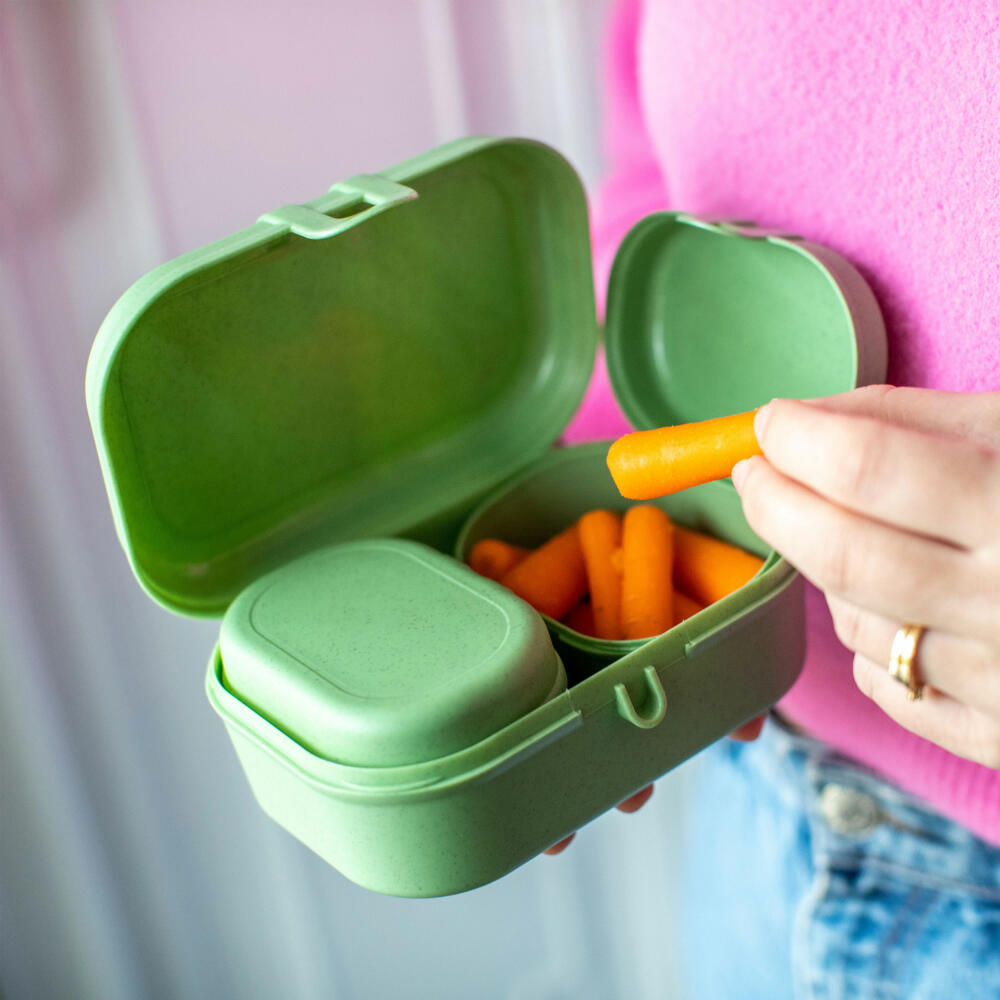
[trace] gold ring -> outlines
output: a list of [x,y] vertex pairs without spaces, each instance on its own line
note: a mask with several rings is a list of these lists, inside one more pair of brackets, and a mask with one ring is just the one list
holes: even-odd
[[907,687],[909,701],[917,700],[922,697],[924,686],[916,678],[915,660],[919,643],[925,631],[924,627],[916,624],[904,624],[896,633],[890,650],[889,675]]

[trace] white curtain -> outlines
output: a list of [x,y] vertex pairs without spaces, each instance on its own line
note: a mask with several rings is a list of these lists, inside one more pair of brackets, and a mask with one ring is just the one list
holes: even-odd
[[597,51],[607,0],[314,0],[65,0],[0,1],[0,987],[8,998],[280,997],[307,998],[597,998],[678,996],[671,889],[678,866],[677,814],[687,770],[664,779],[649,806],[633,818],[613,813],[593,823],[563,857],[538,859],[494,885],[451,899],[407,902],[356,888],[263,815],[252,797],[223,728],[205,701],[201,679],[217,625],[174,617],[149,601],[136,584],[116,540],[84,405],[83,376],[92,338],[112,303],[134,280],[158,263],[243,227],[271,208],[312,197],[343,176],[379,169],[465,132],[538,136],[567,153],[589,183],[599,175]]

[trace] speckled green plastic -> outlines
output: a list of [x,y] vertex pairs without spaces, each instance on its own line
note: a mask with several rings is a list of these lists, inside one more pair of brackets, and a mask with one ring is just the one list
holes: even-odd
[[871,290],[854,265],[830,249],[786,233],[742,223],[712,222],[679,213],[657,213],[644,218],[628,234],[615,257],[607,302],[607,364],[612,385],[626,415],[637,429],[647,429],[749,411],[777,397],[808,398],[830,395],[884,379],[886,367],[886,342],[881,314]]
[[[435,896],[467,890],[499,878],[770,705],[795,680],[803,656],[801,578],[783,563],[768,569],[741,591],[738,615],[719,605],[611,662],[481,743],[435,761],[403,767],[352,768],[311,753],[226,690],[218,657],[209,665],[207,696],[223,718],[261,807],[353,881],[378,891],[403,896]],[[600,447],[590,450],[590,472],[601,459]]]
[[558,153],[536,142],[471,139],[450,144],[379,174],[354,177],[311,202],[266,213],[254,226],[154,269],[124,294],[101,325],[87,368],[87,404],[121,542],[140,583],[157,602],[184,614],[219,615],[259,575],[326,543],[402,533],[439,544],[453,541],[455,528],[474,500],[549,448],[575,411],[589,379],[597,340],[585,195],[574,171]]
[[[279,653],[242,649],[253,610],[223,636],[205,677],[208,698],[225,723],[255,794],[268,813],[354,882],[401,896],[438,896],[470,889],[500,877],[773,703],[793,682],[803,660],[802,580],[775,554],[743,589],[649,642],[600,646],[552,622],[550,632],[572,683],[543,690],[549,655],[517,710],[468,727],[454,743],[431,743],[419,724],[381,758],[377,736],[360,747],[324,730],[324,719],[348,718],[347,700],[325,688],[316,700],[281,661],[330,609],[299,576],[294,560],[355,539],[404,535],[462,555],[484,533],[538,542],[592,506],[622,506],[603,463],[607,444],[550,449],[583,395],[596,344],[585,199],[578,179],[559,154],[530,141],[468,140],[434,151],[383,173],[354,178],[313,202],[268,213],[246,231],[156,269],[123,297],[101,328],[88,369],[87,402],[119,534],[140,583],[163,605],[186,614],[220,614],[267,573],[289,574]],[[623,246],[612,276],[608,317],[608,361],[622,403],[637,426],[730,413],[764,399],[778,383],[789,396],[841,390],[877,376],[881,324],[872,297],[848,264],[818,247],[742,226],[663,215],[640,224]],[[710,483],[662,502],[672,517],[767,554],[744,523],[731,483]],[[355,648],[402,679],[405,637],[391,632],[390,615]],[[320,640],[298,662],[363,677],[363,655],[344,665],[326,657]],[[436,627],[413,643],[413,660],[454,643]],[[808,380],[771,379],[791,350]],[[810,345],[818,324],[845,354]],[[370,715],[361,743],[386,727]],[[370,653],[376,632],[386,634],[387,653]],[[442,701],[425,718],[443,720]],[[363,606],[379,613],[372,589]],[[685,274],[688,251],[698,262]]]
[[311,753],[347,764],[374,767],[421,763],[474,745],[566,689],[566,676],[541,618],[511,592],[425,545],[407,540],[367,540],[324,548],[291,562],[255,581],[235,599],[223,619],[219,642],[227,689]]

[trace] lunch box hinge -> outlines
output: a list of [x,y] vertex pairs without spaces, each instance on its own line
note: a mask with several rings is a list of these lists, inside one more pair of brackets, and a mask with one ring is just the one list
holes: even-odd
[[712,218],[690,215],[686,213],[677,213],[676,217],[679,222],[699,228],[731,236],[763,240],[801,240],[801,236],[781,229],[762,227],[749,220]]

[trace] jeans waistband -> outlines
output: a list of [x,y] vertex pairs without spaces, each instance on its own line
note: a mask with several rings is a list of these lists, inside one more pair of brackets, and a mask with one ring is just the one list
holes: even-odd
[[818,865],[833,869],[876,867],[889,876],[895,874],[909,881],[1000,901],[1000,848],[993,847],[939,812],[827,746],[800,732],[779,716],[772,715],[755,751],[749,752],[747,762],[785,798],[791,795],[808,818],[814,859]]

